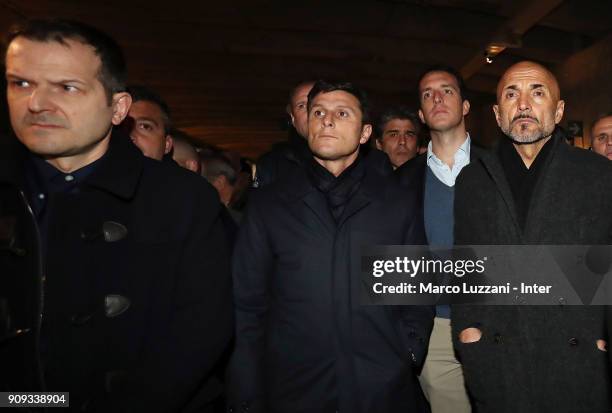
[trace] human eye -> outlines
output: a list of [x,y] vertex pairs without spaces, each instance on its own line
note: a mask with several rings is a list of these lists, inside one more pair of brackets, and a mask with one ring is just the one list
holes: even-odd
[[28,81],[20,79],[14,79],[9,81],[9,85],[15,88],[26,88],[30,86],[30,84]]
[[139,129],[146,131],[152,131],[154,128],[152,124],[148,122],[140,122],[137,124]]
[[454,94],[453,93],[453,90],[449,88],[448,88],[444,90],[445,94],[450,95]]
[[388,133],[387,131],[387,136],[391,138],[394,138],[398,136],[398,132],[396,131],[389,131]]
[[325,115],[324,111],[323,111],[319,109],[314,109],[312,113],[315,117],[321,117]]
[[422,94],[422,99],[425,100],[430,98],[431,96],[431,92],[429,91],[427,91]]
[[68,84],[63,84],[62,87],[64,91],[72,93],[80,91],[79,90],[76,86]]
[[509,91],[506,91],[505,96],[508,100],[509,99],[516,97],[517,93],[516,92],[512,90],[508,90]]
[[301,102],[297,104],[296,107],[299,110],[305,110],[306,108],[306,103],[302,102]]
[[541,97],[545,95],[544,91],[541,89],[536,89],[535,91],[534,89],[533,95],[537,97]]
[[347,111],[342,110],[338,111],[338,116],[341,118],[345,118],[349,117],[349,115],[348,111]]

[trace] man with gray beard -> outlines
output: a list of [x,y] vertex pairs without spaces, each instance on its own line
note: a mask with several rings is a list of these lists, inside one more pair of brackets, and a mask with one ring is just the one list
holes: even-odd
[[[495,148],[464,168],[455,185],[455,243],[459,245],[590,245],[612,244],[612,165],[603,157],[566,144],[563,131],[557,126],[562,119],[565,103],[560,97],[559,87],[553,73],[535,62],[521,62],[511,66],[504,74],[497,86],[497,103],[493,108],[498,125],[506,136]],[[551,297],[551,306],[453,306],[451,321],[455,348],[463,364],[466,384],[471,395],[474,409],[479,412],[601,412],[610,410],[610,378],[606,345],[607,328],[602,307],[564,306],[563,298]]]

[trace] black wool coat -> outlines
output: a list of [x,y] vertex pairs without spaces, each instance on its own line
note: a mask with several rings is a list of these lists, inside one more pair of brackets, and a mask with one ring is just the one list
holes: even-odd
[[433,307],[365,306],[360,304],[361,282],[361,247],[369,245],[402,244],[424,244],[424,233],[414,196],[401,188],[388,177],[382,177],[371,167],[347,205],[338,225],[333,219],[324,196],[310,182],[304,171],[299,170],[254,193],[238,237],[233,263],[234,294],[236,313],[236,348],[231,362],[229,400],[234,411],[265,412],[352,412],[415,412],[419,390],[415,372],[426,350],[433,319]]
[[206,403],[222,386],[205,385],[232,336],[233,319],[228,246],[218,217],[221,206],[215,190],[199,177],[175,166],[145,158],[126,136],[114,132],[108,152],[77,194],[55,194],[48,197],[49,224],[46,257],[40,256],[38,229],[25,197],[23,165],[12,151],[1,161],[0,208],[0,248],[0,328],[1,390],[31,391],[45,389],[49,391],[69,391],[71,410],[116,412],[131,411],[164,412],[190,411],[189,403]]
[[[512,306],[486,307],[458,305],[452,307],[452,325],[455,348],[463,365],[466,382],[477,412],[600,412],[610,411],[610,373],[607,355],[596,348],[595,341],[607,335],[603,306],[564,306],[560,300],[553,306]],[[557,129],[551,139],[553,147],[546,160],[533,192],[524,230],[519,227],[514,199],[496,153],[488,152],[464,169],[458,178],[455,189],[455,238],[458,245],[527,245],[531,244],[564,245],[612,244],[612,163],[590,152],[567,145],[561,130]],[[478,326],[483,332],[482,340],[467,345],[458,341],[458,335],[464,328]]]
[[293,170],[302,168],[303,160],[308,160],[311,155],[306,139],[300,136],[294,128],[290,127],[288,135],[288,140],[275,145],[272,150],[266,153],[259,158],[256,164],[256,173],[252,188],[262,188],[271,184]]

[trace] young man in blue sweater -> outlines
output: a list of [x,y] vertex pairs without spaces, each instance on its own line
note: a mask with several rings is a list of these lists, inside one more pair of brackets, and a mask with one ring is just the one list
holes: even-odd
[[[454,219],[453,213],[455,180],[461,171],[469,162],[474,153],[469,135],[466,131],[464,118],[469,113],[470,105],[466,98],[464,84],[460,74],[454,68],[443,66],[434,66],[424,72],[419,79],[418,87],[420,106],[419,117],[430,129],[431,140],[426,153],[408,162],[396,171],[401,184],[419,193],[422,202],[427,240],[432,247],[452,248],[454,241],[453,237]],[[461,364],[455,358],[451,337],[450,318],[450,307],[446,305],[437,305],[436,315],[427,355],[420,377],[421,386],[430,404],[433,413],[467,413],[472,411],[465,387]]]

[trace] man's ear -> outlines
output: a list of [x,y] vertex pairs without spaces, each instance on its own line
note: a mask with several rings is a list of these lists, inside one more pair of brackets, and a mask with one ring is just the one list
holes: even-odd
[[496,104],[494,104],[492,108],[495,116],[496,121],[499,127],[501,127],[501,119],[499,111],[499,106]]
[[372,125],[370,124],[366,124],[362,126],[362,128],[361,135],[359,140],[360,144],[365,144],[369,139],[372,133]]
[[126,117],[128,115],[129,109],[132,103],[132,98],[130,94],[126,92],[120,92],[113,94],[111,106],[113,111],[112,120],[112,125],[119,125]]
[[465,116],[469,113],[470,109],[470,102],[466,99],[467,100],[463,100],[462,106],[463,110],[463,116]]
[[425,120],[424,115],[421,109],[418,110],[418,115],[422,123],[424,124],[426,123]]
[[376,137],[375,142],[376,148],[379,150],[383,150],[382,145],[381,139],[377,138]]
[[172,136],[168,134],[169,135],[166,135],[165,139],[164,154],[169,154],[172,149],[173,145],[173,141]]
[[561,120],[563,116],[564,112],[564,107],[565,103],[564,100],[559,100],[557,103],[557,105],[555,113],[555,124],[558,124]]

